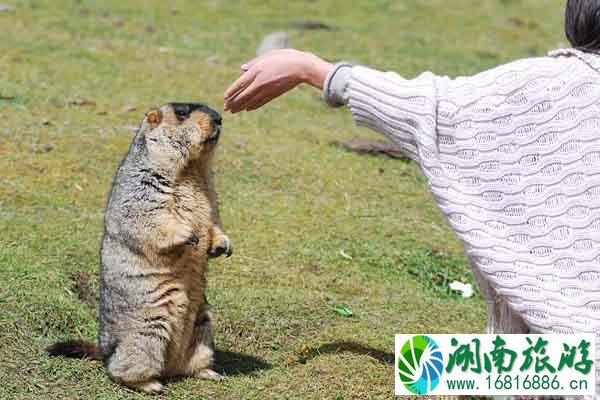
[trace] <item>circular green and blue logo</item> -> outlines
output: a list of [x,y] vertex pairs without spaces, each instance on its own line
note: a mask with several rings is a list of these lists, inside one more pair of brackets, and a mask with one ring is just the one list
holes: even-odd
[[431,392],[439,384],[443,370],[443,355],[437,343],[427,336],[421,335],[411,337],[402,347],[397,362],[399,377],[406,389],[415,394],[420,395],[424,395]]

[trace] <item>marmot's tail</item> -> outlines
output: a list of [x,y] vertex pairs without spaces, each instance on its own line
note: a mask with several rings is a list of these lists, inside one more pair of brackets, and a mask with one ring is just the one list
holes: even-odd
[[85,358],[93,360],[103,360],[102,352],[97,345],[91,342],[80,340],[69,340],[71,341],[59,342],[49,347],[45,350],[52,356],[62,356],[70,358]]

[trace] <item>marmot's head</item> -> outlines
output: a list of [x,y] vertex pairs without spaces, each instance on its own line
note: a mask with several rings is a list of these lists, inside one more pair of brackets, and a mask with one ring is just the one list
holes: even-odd
[[195,103],[167,103],[159,108],[149,111],[146,115],[141,126],[138,139],[142,141],[150,160],[165,168],[186,165],[189,161],[209,159],[218,141],[221,129],[221,117],[218,112],[203,104]]

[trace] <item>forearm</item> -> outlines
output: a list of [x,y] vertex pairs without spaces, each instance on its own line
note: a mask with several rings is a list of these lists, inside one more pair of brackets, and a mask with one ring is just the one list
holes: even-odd
[[394,73],[386,73],[359,66],[353,66],[348,63],[338,63],[333,67],[324,84],[323,95],[324,100],[333,107],[347,105],[357,123],[384,134],[401,147],[407,156],[420,163],[424,161],[422,152],[430,153],[427,149],[434,149],[436,140],[437,98],[436,78],[433,74],[425,73],[412,80],[407,80]]

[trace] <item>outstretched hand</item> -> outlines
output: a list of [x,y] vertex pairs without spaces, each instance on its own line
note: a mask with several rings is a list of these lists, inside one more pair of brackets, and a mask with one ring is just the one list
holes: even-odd
[[254,59],[241,67],[244,72],[224,93],[225,102],[224,107],[225,111],[236,113],[243,110],[254,110],[294,88],[302,83],[308,83],[317,88],[322,88],[327,74],[333,66],[329,63],[312,54],[289,49],[271,51],[263,56]]

